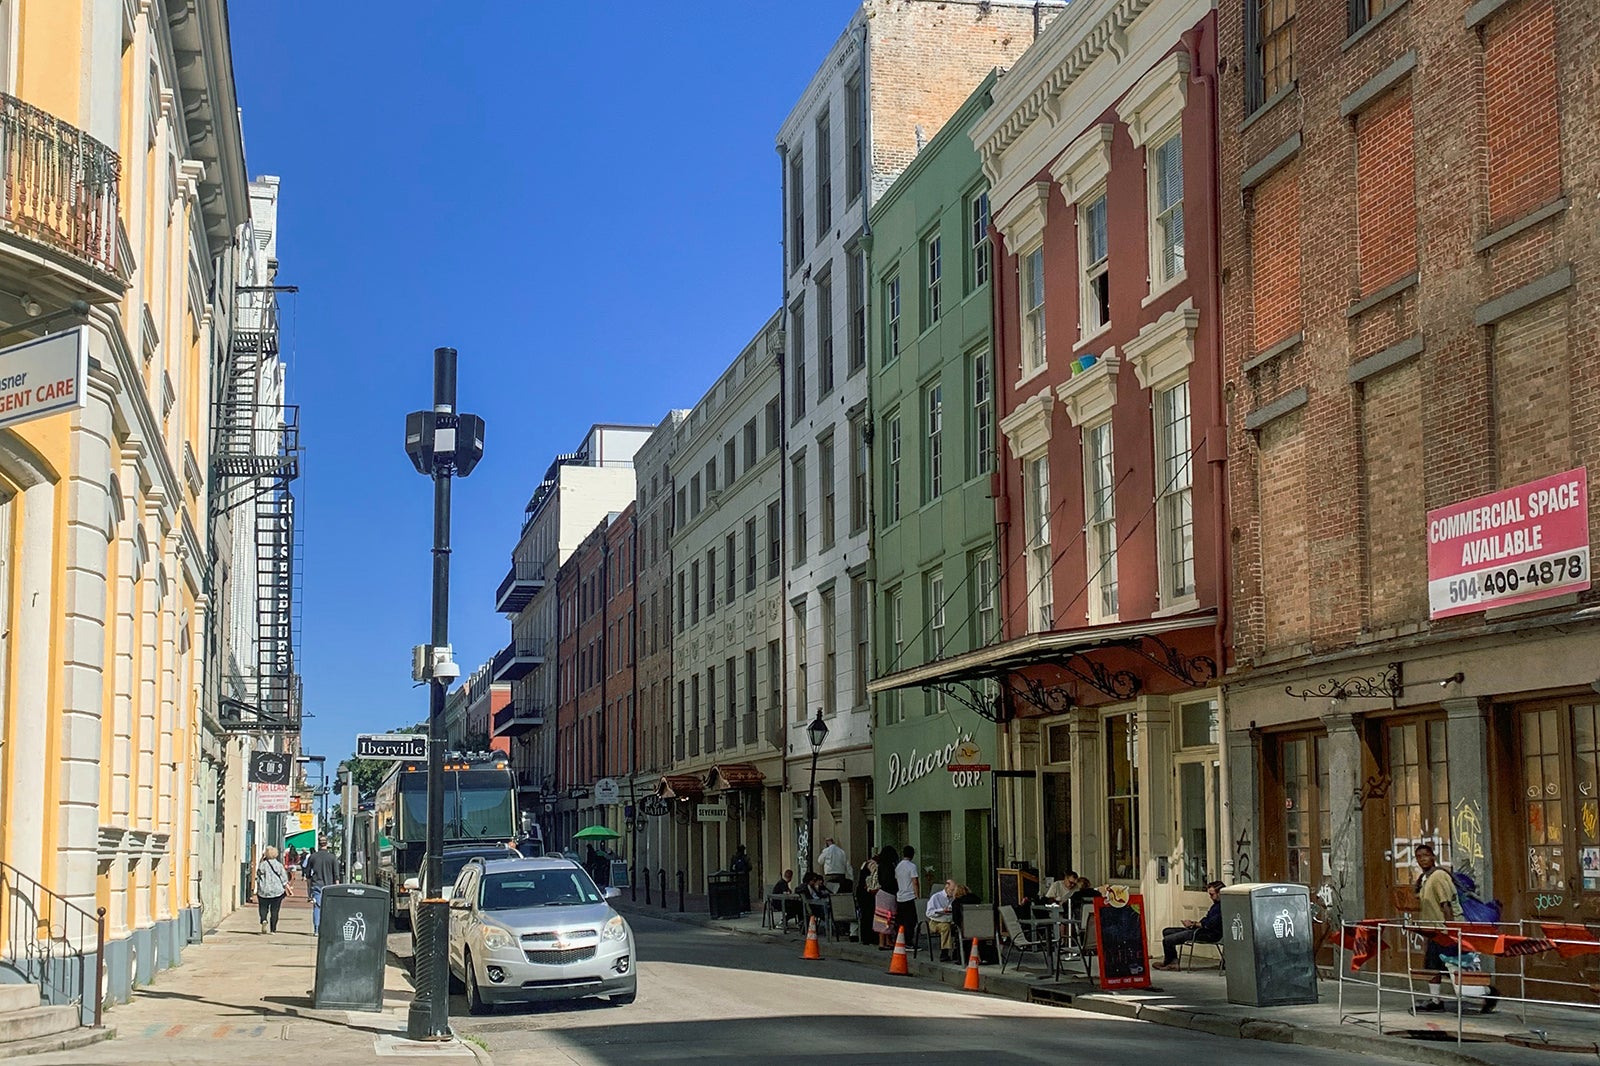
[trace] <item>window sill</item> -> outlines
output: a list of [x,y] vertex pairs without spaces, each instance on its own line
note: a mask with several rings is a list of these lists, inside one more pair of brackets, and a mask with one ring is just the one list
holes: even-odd
[[1187,274],[1185,269],[1163,283],[1160,288],[1154,289],[1145,297],[1141,301],[1141,308],[1147,308],[1154,303],[1169,293],[1187,280]]
[[1110,331],[1112,324],[1108,321],[1095,329],[1092,333],[1081,336],[1073,350],[1075,355],[1084,354],[1083,349],[1098,340]]
[[1013,385],[1014,391],[1020,390],[1045,373],[1048,369],[1048,356],[1047,359],[1037,367],[1030,371],[1025,371],[1023,376]]
[[1420,281],[1420,272],[1414,271],[1407,275],[1350,304],[1345,312],[1347,319],[1354,319],[1366,312],[1418,285]]
[[1569,204],[1569,198],[1564,196],[1519,218],[1491,233],[1474,243],[1473,249],[1475,253],[1481,254],[1534,226],[1558,215],[1565,211]]
[[1347,37],[1341,45],[1341,51],[1347,52],[1374,31],[1394,14],[1407,6],[1410,0],[1397,0],[1375,16],[1371,18]]
[[1297,81],[1291,81],[1265,101],[1247,116],[1239,126],[1240,133],[1244,131],[1261,119],[1281,102],[1297,92]]
[[1172,617],[1190,613],[1199,609],[1199,602],[1197,596],[1191,595],[1155,611],[1150,615],[1151,619]]

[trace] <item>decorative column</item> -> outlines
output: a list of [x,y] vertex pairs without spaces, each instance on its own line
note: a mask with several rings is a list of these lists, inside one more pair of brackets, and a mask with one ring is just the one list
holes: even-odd
[[[1343,920],[1355,920],[1366,916],[1363,849],[1364,825],[1362,806],[1364,745],[1360,730],[1360,716],[1342,708],[1341,701],[1334,700],[1323,717],[1328,733],[1328,781],[1331,841],[1326,842],[1331,851],[1331,899],[1323,892],[1324,903],[1338,910]],[[1314,873],[1312,892],[1317,895],[1325,886]],[[1320,864],[1320,856],[1312,856],[1314,872]]]
[[1105,884],[1107,860],[1101,834],[1106,793],[1103,787],[1100,717],[1096,710],[1076,707],[1072,712],[1070,725],[1071,743],[1071,775],[1073,860],[1080,874],[1096,884]]
[[[1161,859],[1170,856],[1175,851],[1172,831],[1175,820],[1172,797],[1173,770],[1170,707],[1166,696],[1147,696],[1138,698],[1136,713],[1139,825],[1139,849],[1144,863],[1147,885],[1152,886],[1161,882],[1156,873]],[[1165,883],[1175,885],[1181,882],[1181,873],[1169,868]]]
[[1494,807],[1494,784],[1489,775],[1488,756],[1492,735],[1490,702],[1482,697],[1442,700],[1446,716],[1450,801],[1449,858],[1455,870],[1467,873],[1477,882],[1480,898],[1494,899],[1494,878],[1491,811]]
[[1249,729],[1229,729],[1226,734],[1227,758],[1227,833],[1222,851],[1224,855],[1222,878],[1229,883],[1250,883],[1260,880],[1260,858],[1262,851],[1260,810],[1262,801],[1261,772],[1262,753],[1259,738]]

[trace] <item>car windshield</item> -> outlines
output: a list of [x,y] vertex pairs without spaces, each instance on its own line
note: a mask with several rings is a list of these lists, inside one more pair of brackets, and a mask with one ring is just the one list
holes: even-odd
[[469,861],[474,858],[499,859],[514,857],[507,848],[455,853],[446,853],[442,860],[442,882],[447,885],[453,884],[462,870]]
[[601,903],[604,898],[587,874],[578,867],[506,871],[485,874],[483,879],[480,908],[491,911],[546,906],[565,906]]

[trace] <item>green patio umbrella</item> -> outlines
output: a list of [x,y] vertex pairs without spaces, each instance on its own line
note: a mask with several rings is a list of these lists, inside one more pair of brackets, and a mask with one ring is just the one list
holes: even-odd
[[599,825],[592,825],[579,831],[574,835],[574,839],[583,840],[607,840],[620,838],[621,834],[605,826]]
[[316,842],[316,830],[305,830],[289,835],[286,839],[286,846],[301,850],[311,847]]

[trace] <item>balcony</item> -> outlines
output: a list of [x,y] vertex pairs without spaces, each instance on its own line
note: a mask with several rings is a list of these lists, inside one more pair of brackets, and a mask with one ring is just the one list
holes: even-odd
[[[492,722],[492,729],[494,737],[518,735],[540,727],[544,724],[544,706],[528,699],[513,697],[512,702],[507,706],[494,714]],[[533,781],[532,786],[536,790],[537,783]],[[519,778],[519,789],[523,788]]]
[[113,150],[82,131],[48,113],[8,95],[0,94],[0,181],[5,185],[0,202],[0,226],[82,261],[107,274],[116,274],[120,160]]
[[495,656],[492,665],[492,679],[496,682],[507,682],[521,679],[545,662],[545,643],[542,639],[530,638],[516,638]]
[[[535,771],[523,769],[516,771],[516,788],[521,793],[538,793],[542,790],[539,776]],[[508,707],[506,711],[512,709]]]
[[545,568],[543,562],[516,560],[498,588],[495,600],[496,613],[515,614],[524,609],[545,585]]

